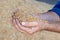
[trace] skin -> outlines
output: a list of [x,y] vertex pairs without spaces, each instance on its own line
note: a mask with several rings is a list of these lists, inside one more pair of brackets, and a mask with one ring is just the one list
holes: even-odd
[[[12,17],[12,21],[15,27],[21,32],[25,33],[32,34],[39,31],[47,30],[47,31],[60,32],[60,18],[54,12],[46,12],[49,15],[48,13],[51,13],[50,16],[52,15],[53,18],[55,17],[55,18],[58,18],[55,20],[54,18],[53,20],[52,19],[47,21],[49,21],[49,23],[44,23],[45,22],[39,21],[39,22],[36,21],[34,24],[33,22],[20,22],[17,18]],[[28,28],[26,26],[32,26],[32,28]],[[39,18],[41,18],[39,17],[40,15],[38,15]],[[23,25],[22,23],[24,23]],[[52,14],[53,13],[53,14]],[[59,22],[59,23],[58,22]]]
[[19,23],[18,19],[13,19],[13,23],[17,29],[21,32],[25,33],[32,34],[40,30],[40,27],[37,27],[27,28],[23,26]]

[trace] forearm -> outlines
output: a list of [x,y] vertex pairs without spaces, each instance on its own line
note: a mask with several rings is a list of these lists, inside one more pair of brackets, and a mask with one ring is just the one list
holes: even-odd
[[[49,24],[49,26],[47,26],[45,30],[53,31],[56,32],[60,32],[60,23],[56,24]],[[52,11],[59,15],[60,18],[60,0],[56,3],[56,5],[49,11]]]
[[53,25],[53,24],[49,26],[48,27],[47,25],[45,30],[56,32],[59,32],[60,34],[60,24]]

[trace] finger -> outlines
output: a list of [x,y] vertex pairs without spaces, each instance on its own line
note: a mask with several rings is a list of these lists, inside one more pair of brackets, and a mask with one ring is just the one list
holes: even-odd
[[[19,26],[18,25],[21,24],[15,18],[15,17],[12,17],[14,26],[21,32],[26,33],[26,32],[28,33],[31,34],[31,29],[26,28],[22,27],[21,25]],[[17,21],[17,22],[16,21]],[[18,23],[17,23],[18,22]]]
[[[24,33],[26,33],[26,32],[30,34],[32,34],[32,30],[30,29],[22,27],[21,25],[20,26],[18,26],[20,23],[16,19],[14,16],[15,16],[15,14],[12,16],[12,22],[13,24],[17,28],[17,30]],[[23,29],[25,29],[23,30]],[[17,22],[16,21],[17,21]],[[18,22],[18,23],[17,22]],[[26,31],[27,30],[27,31]]]
[[19,31],[25,33],[25,31],[21,30],[16,23],[15,19],[12,19],[13,24],[17,29]]
[[18,19],[16,19],[16,22],[20,29],[21,29],[29,33],[33,32],[32,31],[32,29],[28,28],[27,28],[23,26],[19,23]]
[[38,22],[22,22],[21,24],[24,26],[37,26],[38,24]]
[[41,29],[37,26],[38,27],[32,27],[32,29],[30,28],[23,27],[19,22],[17,18],[16,21],[16,22],[20,28],[30,34],[32,34],[40,30]]

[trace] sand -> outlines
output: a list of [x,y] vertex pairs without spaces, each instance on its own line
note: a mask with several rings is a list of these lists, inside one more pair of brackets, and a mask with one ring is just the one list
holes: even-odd
[[[35,1],[35,0],[0,0],[0,40],[60,40],[60,33],[50,32],[50,31],[42,31],[42,32],[38,32],[32,35],[28,35],[28,34],[22,33],[18,31],[15,27],[15,26],[13,26],[13,24],[12,24],[12,15],[13,15],[13,13],[18,7],[19,9],[22,8],[23,10],[25,10],[25,11],[27,10],[28,11],[34,8],[33,13],[42,13],[45,12],[50,9],[54,6],[54,4],[50,4],[47,2],[47,3],[44,2],[43,1]],[[50,2],[54,2],[54,0]],[[30,6],[32,5],[33,7]],[[31,11],[29,12],[30,13]],[[28,10],[28,9],[30,9]],[[27,8],[27,9],[26,8]],[[26,9],[26,10],[25,9]],[[27,12],[28,13],[28,12]]]

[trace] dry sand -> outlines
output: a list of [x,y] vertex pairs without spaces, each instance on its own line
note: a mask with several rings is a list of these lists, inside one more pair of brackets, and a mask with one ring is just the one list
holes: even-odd
[[[20,8],[18,9],[23,8],[24,11],[26,6],[27,9],[25,10],[29,9],[29,10],[34,8],[33,12],[34,10],[35,12],[33,13],[41,13],[46,11],[52,8],[53,5],[51,4],[46,4],[49,2],[45,3],[40,1],[40,2],[33,0],[0,0],[0,40],[60,40],[60,33],[51,32],[47,31],[38,32],[32,35],[25,34],[18,31],[13,25],[11,19],[12,21],[12,17],[11,17],[13,13],[14,10],[15,12],[16,8]],[[54,2],[54,1],[55,0],[51,1]],[[31,6],[32,4],[33,8]]]

